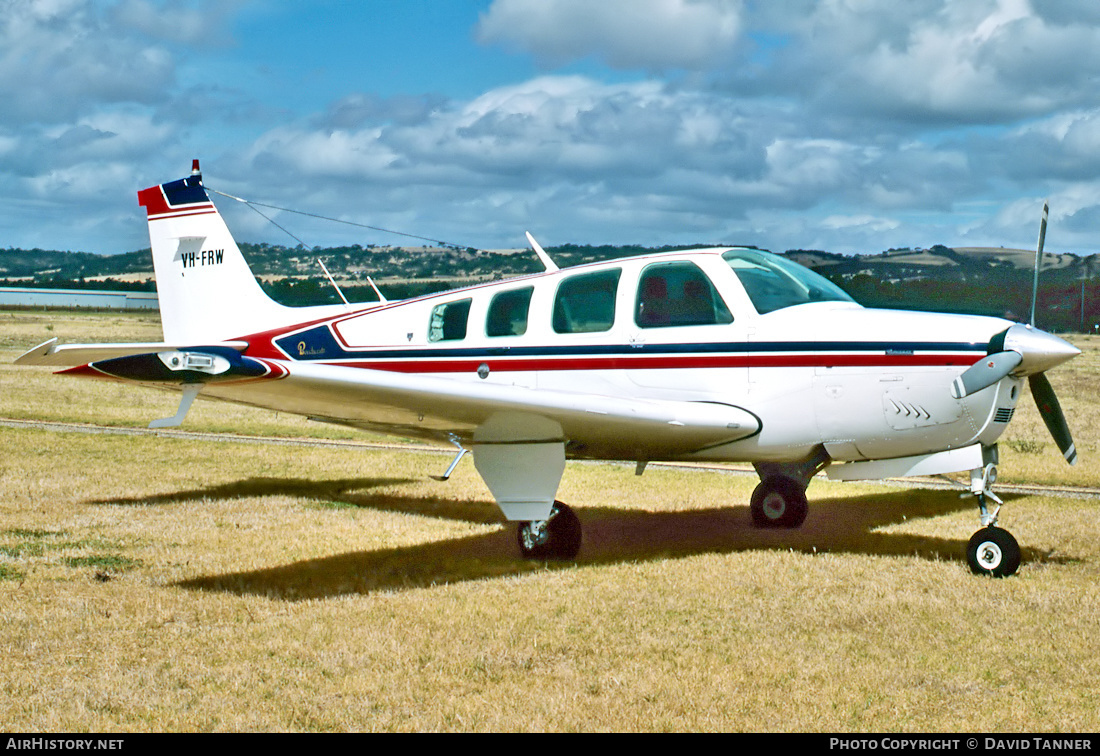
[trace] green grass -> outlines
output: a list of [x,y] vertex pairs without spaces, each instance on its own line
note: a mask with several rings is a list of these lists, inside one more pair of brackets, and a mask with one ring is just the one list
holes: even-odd
[[20,580],[25,577],[25,573],[11,565],[1,562],[0,561],[0,581],[9,580]]
[[62,560],[67,566],[79,568],[84,567],[92,567],[102,570],[111,570],[118,571],[131,569],[141,565],[141,561],[113,554],[94,554],[96,555],[67,557]]
[[[38,528],[10,528],[0,533],[0,557],[35,569],[54,564],[59,564],[75,568],[91,567],[104,572],[121,572],[141,565],[140,561],[114,553],[101,553],[85,554],[89,550],[107,552],[119,550],[120,545],[99,537],[88,537],[71,541],[69,533],[63,530],[50,530]],[[26,573],[9,564],[5,568],[13,575],[22,578]]]

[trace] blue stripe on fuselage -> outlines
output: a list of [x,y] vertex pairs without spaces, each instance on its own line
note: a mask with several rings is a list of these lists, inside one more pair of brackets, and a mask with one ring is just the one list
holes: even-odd
[[516,357],[553,357],[621,355],[738,354],[797,352],[804,353],[881,353],[891,355],[937,352],[970,352],[980,355],[987,353],[988,343],[930,342],[860,342],[856,341],[804,342],[716,342],[661,344],[558,345],[554,346],[506,346],[469,348],[447,347],[378,348],[366,350],[347,350],[338,343],[328,326],[323,325],[275,340],[275,344],[293,359],[303,361],[373,359],[414,359]]

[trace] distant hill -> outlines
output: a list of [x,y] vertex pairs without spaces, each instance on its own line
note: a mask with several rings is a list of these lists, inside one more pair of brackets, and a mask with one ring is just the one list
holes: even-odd
[[101,276],[121,275],[132,272],[151,272],[152,268],[149,250],[113,255],[100,255],[84,252],[69,252],[35,249],[28,250],[9,248],[0,250],[0,279],[23,279],[34,281],[53,277],[73,281]]
[[[938,245],[928,249],[894,249],[871,255],[846,256],[812,250],[791,250],[787,254],[790,258],[815,270],[841,286],[858,301],[868,306],[981,314],[1023,320],[1030,313],[1035,251],[1004,248],[952,248]],[[1093,330],[1100,321],[1100,281],[1100,255],[1080,256],[1069,254],[1043,254],[1036,322],[1042,327],[1058,331]]]
[[[937,245],[927,249],[891,249],[880,253],[848,256],[821,250],[787,250],[785,256],[828,277],[866,306],[963,312],[1019,318],[1029,311],[1035,251],[1003,248],[953,248]],[[351,246],[320,249],[242,243],[241,248],[262,285],[275,298],[288,304],[314,304],[340,301],[316,261],[321,258],[351,302],[377,299],[367,279],[373,280],[389,299],[399,299],[460,286],[537,272],[543,268],[532,251],[523,249],[492,250],[452,247]],[[0,285],[69,288],[155,289],[149,250],[115,255],[0,248]],[[1041,327],[1062,330],[1091,329],[1100,319],[1100,305],[1091,305],[1100,293],[1100,255],[1043,254],[1039,309]],[[594,261],[665,251],[679,247],[601,246],[567,244],[546,249],[561,268]]]
[[[827,268],[847,275],[860,271],[877,272],[884,275],[918,276],[928,274],[930,268],[955,270],[963,274],[992,270],[1020,270],[1033,271],[1035,260],[1035,250],[984,247],[954,248],[937,245],[928,249],[893,249],[877,254],[848,256],[812,250],[791,250],[786,253],[794,261],[823,273]],[[1071,270],[1092,272],[1097,264],[1096,256],[1082,257],[1070,254],[1043,254],[1042,270]]]

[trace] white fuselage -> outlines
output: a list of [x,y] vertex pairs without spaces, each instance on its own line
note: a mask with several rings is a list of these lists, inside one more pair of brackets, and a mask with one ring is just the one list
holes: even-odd
[[[759,419],[759,430],[749,437],[690,450],[646,438],[587,438],[584,431],[566,428],[567,454],[580,457],[639,459],[693,458],[719,460],[780,461],[804,458],[822,445],[834,461],[892,458],[996,442],[1015,408],[1021,380],[1011,377],[961,400],[951,397],[951,380],[986,355],[989,340],[1012,324],[997,318],[866,309],[850,301],[832,300],[789,304],[761,315],[757,307],[783,305],[782,296],[758,285],[751,295],[727,249],[666,253],[588,265],[368,308],[257,338],[247,333],[248,355],[279,362],[292,374],[311,365],[341,366],[464,382],[473,389],[514,386],[582,395],[692,403],[741,409]],[[409,408],[363,407],[362,414],[329,392],[281,391],[277,381],[240,389],[233,386],[211,387],[206,393],[360,426],[442,439],[467,440],[479,421],[440,423]],[[713,288],[703,313],[685,311],[687,294],[700,295],[697,270]],[[592,311],[577,312],[579,302]]]

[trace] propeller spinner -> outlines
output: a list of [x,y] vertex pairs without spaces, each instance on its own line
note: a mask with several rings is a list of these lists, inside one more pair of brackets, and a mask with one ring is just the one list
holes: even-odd
[[993,385],[1009,375],[1021,377],[1027,376],[1032,393],[1044,422],[1069,464],[1076,463],[1076,450],[1065,418],[1050,382],[1044,375],[1045,371],[1080,354],[1080,350],[1058,337],[1027,325],[1013,325],[991,340],[989,354],[959,375],[952,384],[952,396],[960,399]]

